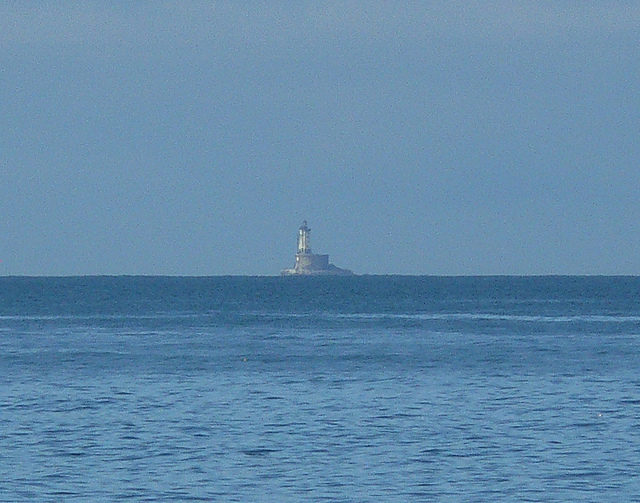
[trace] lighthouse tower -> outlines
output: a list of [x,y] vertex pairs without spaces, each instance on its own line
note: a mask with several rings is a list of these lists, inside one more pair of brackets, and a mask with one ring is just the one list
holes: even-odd
[[310,239],[310,233],[311,229],[307,225],[306,219],[299,228],[297,244],[297,254],[311,254]]

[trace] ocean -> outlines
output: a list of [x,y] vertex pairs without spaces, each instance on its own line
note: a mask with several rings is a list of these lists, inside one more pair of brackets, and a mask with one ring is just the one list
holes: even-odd
[[347,502],[470,501],[619,502],[640,501],[640,277],[440,277],[358,276],[350,277],[0,277],[0,502],[97,501]]

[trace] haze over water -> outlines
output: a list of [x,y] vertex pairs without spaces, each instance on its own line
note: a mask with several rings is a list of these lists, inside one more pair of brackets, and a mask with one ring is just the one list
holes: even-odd
[[533,501],[640,501],[640,378],[637,371],[640,348],[640,279],[629,277],[386,277],[314,278],[236,277],[192,278],[144,277],[0,278],[0,500],[5,501]]
[[36,2],[0,2],[0,257],[2,274],[48,276],[119,274],[174,275],[269,275],[291,266],[296,230],[305,218],[313,229],[314,252],[331,254],[332,261],[357,273],[434,275],[541,274],[640,274],[640,141],[640,57],[640,2],[628,1],[433,0],[429,2],[347,1],[204,1],[120,2],[43,0]]

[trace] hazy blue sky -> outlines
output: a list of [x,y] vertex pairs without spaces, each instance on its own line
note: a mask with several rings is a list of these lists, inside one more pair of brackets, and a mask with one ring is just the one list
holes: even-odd
[[0,10],[0,273],[43,275],[92,274],[274,274],[293,265],[296,229],[304,218],[309,221],[314,251],[328,253],[335,264],[362,273],[444,274],[640,274],[640,1],[450,1],[430,2],[182,2],[1,2]]

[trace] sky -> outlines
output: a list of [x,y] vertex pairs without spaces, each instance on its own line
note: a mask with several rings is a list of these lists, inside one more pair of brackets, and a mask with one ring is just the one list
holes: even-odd
[[313,252],[329,254],[333,264],[364,274],[482,275],[489,274],[640,274],[640,2],[632,1],[276,1],[226,1],[0,2],[0,275],[156,274],[161,275],[273,275],[293,265],[297,228],[304,219],[310,224]]

